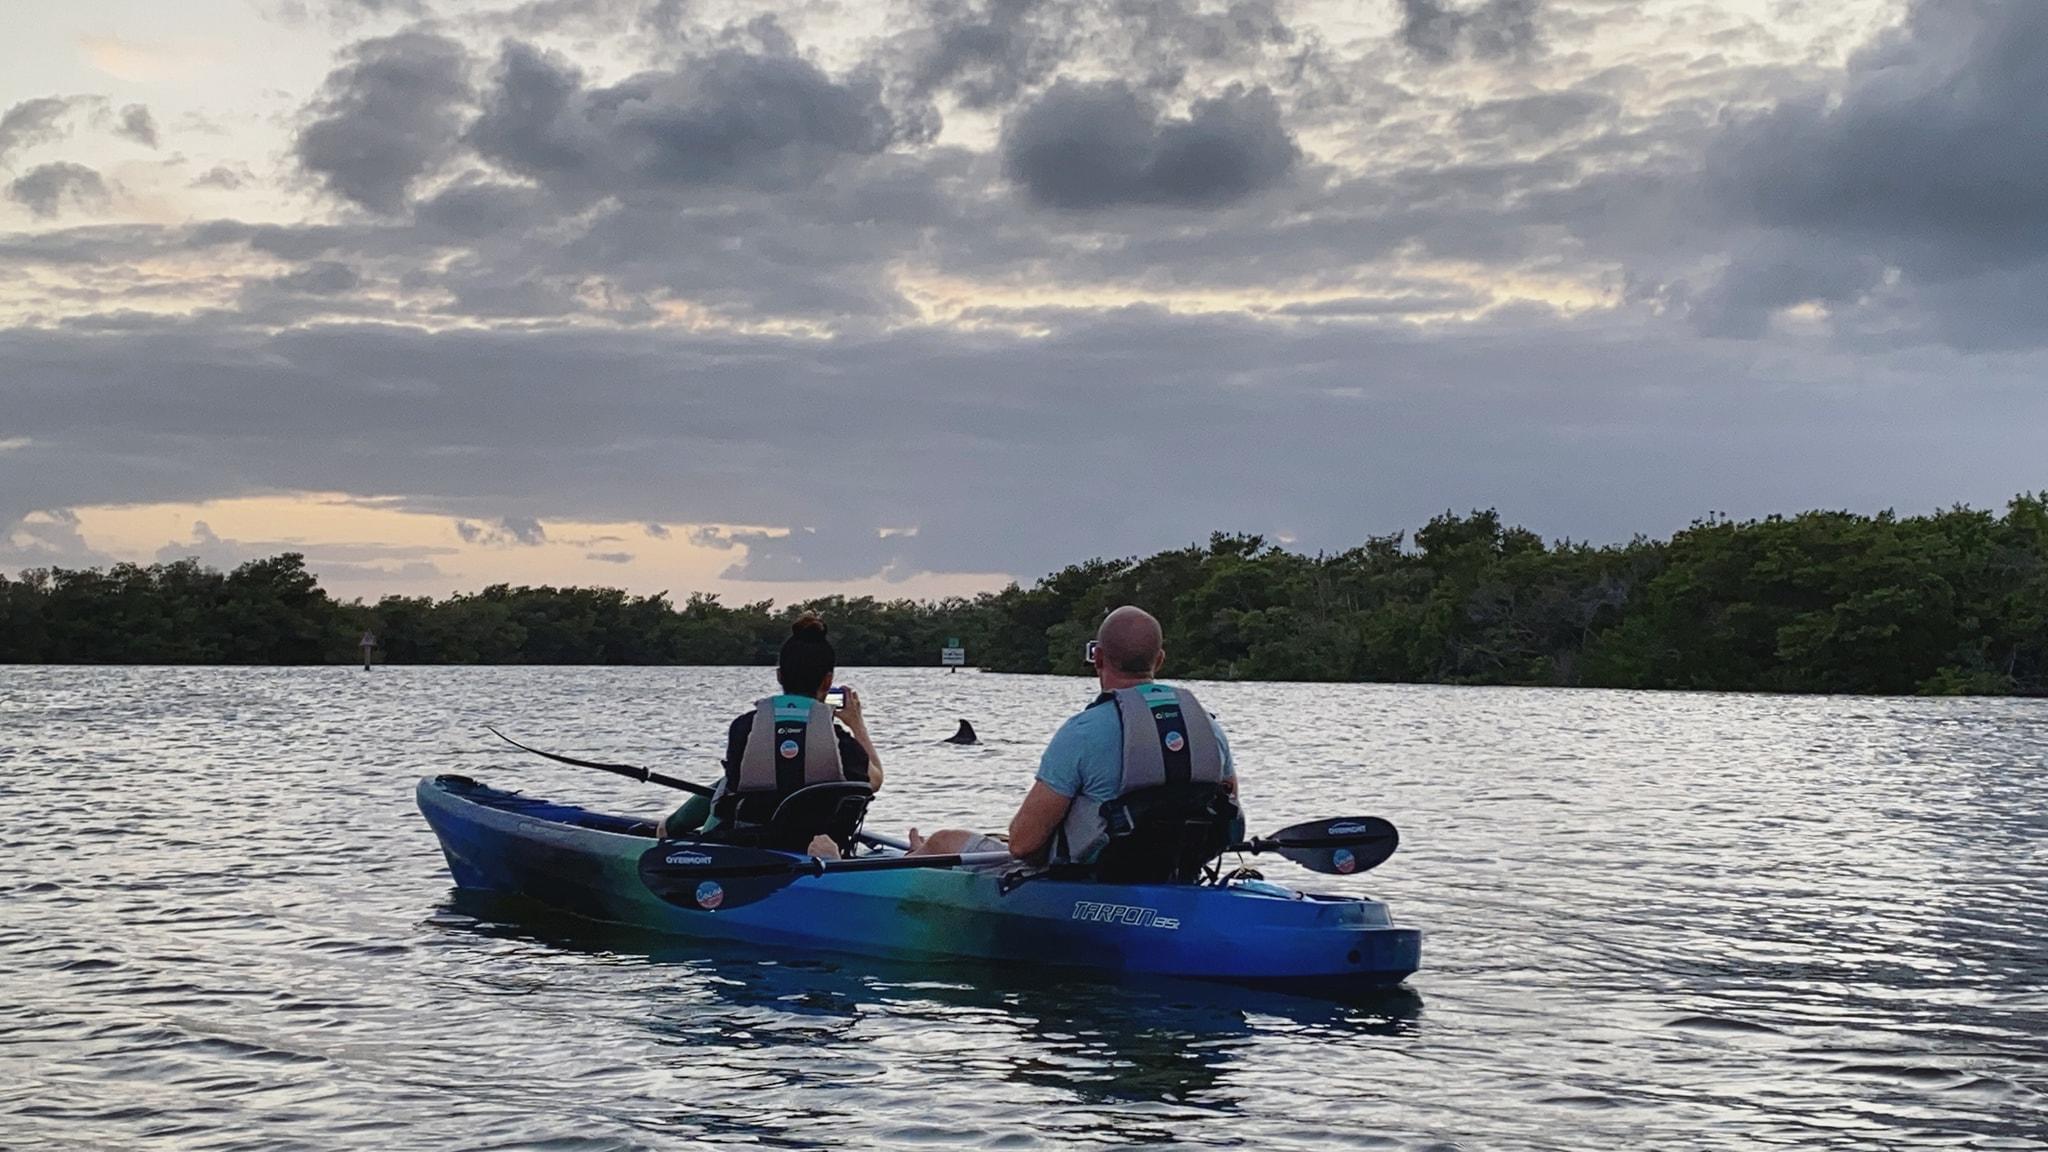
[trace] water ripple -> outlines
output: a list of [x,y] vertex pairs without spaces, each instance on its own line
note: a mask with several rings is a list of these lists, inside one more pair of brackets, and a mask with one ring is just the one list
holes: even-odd
[[[1363,686],[1207,685],[1203,696],[1229,727],[1256,827],[1351,811],[1382,812],[1403,827],[1404,850],[1375,874],[1337,886],[1372,892],[1427,932],[1424,968],[1408,988],[1365,1003],[1335,1004],[1169,981],[1105,988],[1007,972],[770,955],[540,921],[456,892],[410,798],[418,775],[449,769],[530,791],[651,815],[675,799],[655,789],[501,753],[480,732],[491,721],[543,745],[708,778],[729,716],[767,684],[755,669],[60,669],[0,668],[0,791],[15,812],[0,834],[0,1129],[9,1148],[259,1149],[1068,1148],[1151,1144],[1213,1148],[2048,1149],[2048,943],[2039,927],[2048,885],[2048,706],[2038,701],[1912,701]],[[874,823],[1000,826],[1052,727],[1088,694],[1077,680],[854,669],[890,774]],[[940,743],[963,715],[985,736],[974,749]]]

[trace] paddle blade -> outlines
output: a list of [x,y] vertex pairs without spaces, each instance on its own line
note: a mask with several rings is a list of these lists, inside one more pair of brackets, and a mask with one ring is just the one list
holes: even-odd
[[1276,851],[1288,859],[1317,872],[1338,875],[1349,875],[1365,872],[1384,862],[1398,848],[1399,834],[1390,822],[1377,817],[1345,817],[1313,822],[1288,827],[1261,842],[1261,846]]
[[643,884],[662,901],[687,909],[709,912],[737,907],[763,899],[810,872],[814,863],[803,857],[757,848],[682,841],[664,841],[643,853],[637,865]]

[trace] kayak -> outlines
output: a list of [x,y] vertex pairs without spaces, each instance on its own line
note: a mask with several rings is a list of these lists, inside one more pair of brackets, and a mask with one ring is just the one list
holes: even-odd
[[656,844],[650,823],[495,789],[458,775],[423,778],[417,789],[418,805],[440,842],[456,886],[517,897],[588,920],[671,934],[808,952],[838,952],[914,961],[955,960],[1024,964],[1105,977],[1154,975],[1227,981],[1322,994],[1391,987],[1418,969],[1421,932],[1394,926],[1386,904],[1369,898],[1311,894],[1253,878],[1215,885],[1102,883],[1044,878],[1006,882],[1002,868],[901,868],[802,875],[756,903],[699,909],[664,899],[643,880],[642,859]]

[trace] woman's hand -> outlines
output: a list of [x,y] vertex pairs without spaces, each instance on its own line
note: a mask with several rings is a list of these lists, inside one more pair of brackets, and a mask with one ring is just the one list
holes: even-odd
[[872,792],[880,792],[883,780],[883,773],[879,755],[865,726],[862,708],[857,691],[849,686],[845,692],[844,702],[837,714],[837,719],[842,722],[869,757],[868,781]]

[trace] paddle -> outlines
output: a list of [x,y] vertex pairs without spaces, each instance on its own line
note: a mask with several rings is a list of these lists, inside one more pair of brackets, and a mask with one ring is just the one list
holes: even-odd
[[684,908],[707,911],[737,907],[759,901],[802,878],[842,873],[928,868],[972,867],[1010,863],[1011,857],[1005,852],[912,856],[884,856],[829,860],[757,848],[688,841],[661,842],[641,855],[638,867],[644,885],[663,901]]
[[490,725],[485,725],[486,729],[509,744],[522,750],[564,764],[601,770],[643,782],[661,785],[709,798],[715,794],[712,788],[652,771],[643,767],[587,761],[548,752],[525,745],[505,735]]
[[1388,859],[1398,847],[1399,835],[1392,823],[1378,817],[1342,817],[1289,826],[1267,837],[1257,837],[1225,850],[1254,853],[1274,852],[1309,869],[1325,874],[1350,875],[1367,871]]

